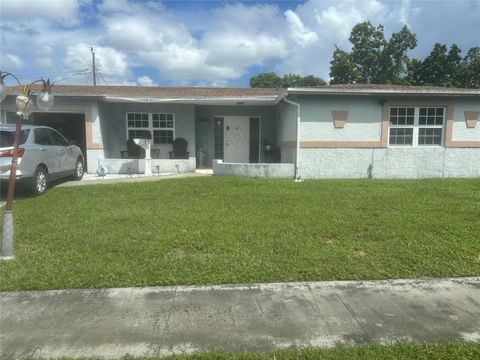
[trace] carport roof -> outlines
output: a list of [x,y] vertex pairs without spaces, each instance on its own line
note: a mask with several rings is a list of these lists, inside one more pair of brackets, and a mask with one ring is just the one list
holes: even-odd
[[[242,88],[188,87],[158,87],[136,86],[87,86],[65,85],[55,85],[53,91],[56,96],[102,98],[109,102],[171,102],[201,104],[236,104],[240,105],[247,104],[275,104],[286,93],[286,89],[280,88]],[[13,87],[8,89],[10,94],[17,94],[20,89]],[[40,87],[36,85],[33,89],[35,93],[40,91]]]

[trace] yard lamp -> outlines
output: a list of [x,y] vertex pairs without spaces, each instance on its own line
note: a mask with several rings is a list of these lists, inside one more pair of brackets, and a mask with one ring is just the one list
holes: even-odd
[[33,82],[27,85],[22,85],[16,76],[8,72],[0,72],[0,102],[6,98],[7,94],[7,88],[3,80],[8,76],[14,78],[20,89],[20,93],[16,98],[16,122],[15,135],[12,153],[12,156],[4,215],[2,233],[2,243],[0,255],[0,260],[8,260],[14,258],[13,240],[14,238],[13,212],[13,200],[16,181],[17,159],[18,149],[20,137],[21,124],[22,120],[28,119],[28,116],[32,113],[34,105],[31,96],[32,85],[42,83],[42,89],[37,96],[36,103],[40,111],[47,111],[53,106],[54,98],[52,91],[53,84],[48,80],[41,79]]

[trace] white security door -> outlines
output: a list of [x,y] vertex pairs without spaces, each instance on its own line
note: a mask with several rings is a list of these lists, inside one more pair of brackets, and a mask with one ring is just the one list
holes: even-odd
[[250,126],[249,117],[235,116],[224,117],[224,162],[243,163],[249,163],[249,134]]

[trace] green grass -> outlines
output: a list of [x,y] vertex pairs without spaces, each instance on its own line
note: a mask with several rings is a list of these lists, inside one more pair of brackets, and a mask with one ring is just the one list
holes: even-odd
[[324,349],[316,348],[279,350],[266,353],[255,353],[251,352],[237,353],[220,352],[198,353],[191,355],[178,355],[161,358],[143,357],[138,358],[130,357],[126,357],[121,359],[162,360],[298,360],[395,360],[476,360],[480,358],[480,345],[471,343],[440,343],[436,344],[405,344],[383,345],[376,345],[349,347],[345,346]]
[[242,178],[202,177],[143,183],[53,188],[45,196],[22,199],[15,203],[15,261],[0,262],[0,290],[120,287],[156,285],[237,283],[348,279],[369,279],[468,276],[480,275],[480,179],[401,181],[354,180],[308,181],[301,184],[286,180],[267,180]]
[[[447,343],[439,344],[427,344],[421,345],[407,344],[385,345],[376,345],[352,347],[339,347],[323,349],[315,348],[282,350],[266,353],[227,353],[223,352],[211,353],[202,353],[190,355],[183,355],[167,357],[163,360],[294,360],[298,359],[307,360],[344,360],[348,359],[361,360],[370,360],[374,359],[391,360],[411,360],[415,359],[422,360],[466,360],[468,359],[475,360],[480,358],[480,346],[477,344]],[[154,360],[154,358],[143,358],[143,360]]]

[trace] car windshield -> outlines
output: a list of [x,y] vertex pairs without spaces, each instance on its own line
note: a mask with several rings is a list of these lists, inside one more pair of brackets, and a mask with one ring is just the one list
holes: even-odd
[[[0,133],[0,147],[9,147],[13,146],[15,134],[15,130],[1,130]],[[19,145],[21,145],[25,143],[28,137],[29,131],[31,130],[25,129],[20,131],[20,140]]]

